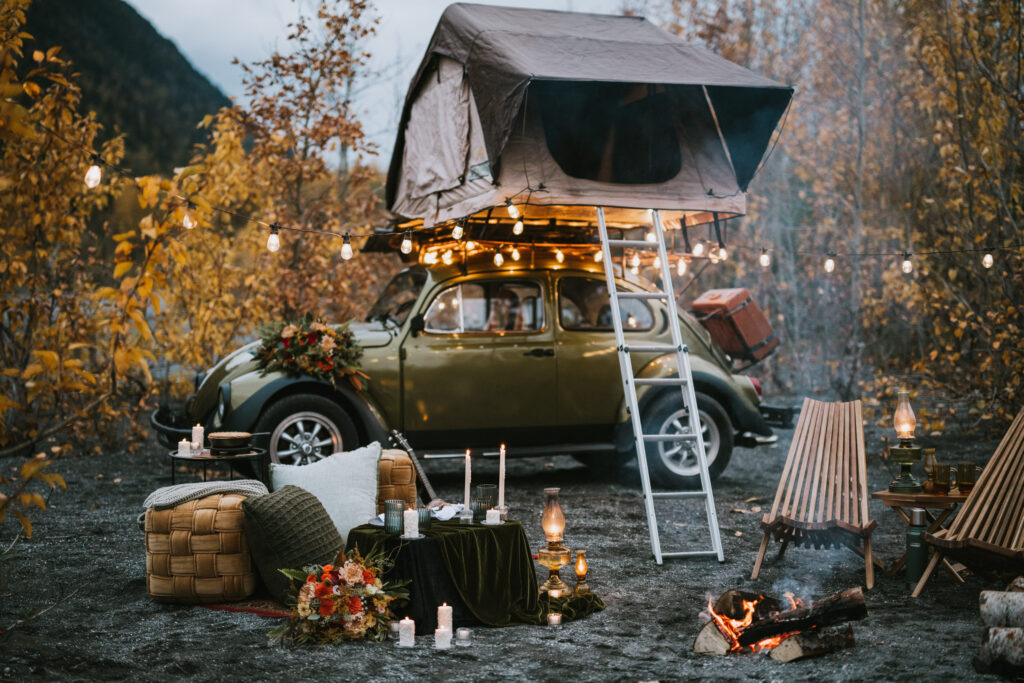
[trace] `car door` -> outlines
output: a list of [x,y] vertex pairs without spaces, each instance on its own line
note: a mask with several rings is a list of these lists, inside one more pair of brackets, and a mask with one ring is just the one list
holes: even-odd
[[535,277],[473,277],[441,287],[425,305],[422,332],[406,338],[403,347],[403,423],[411,442],[422,448],[469,448],[496,445],[501,442],[533,445],[544,440],[543,428],[557,425],[557,372],[552,326],[546,298],[546,281]]

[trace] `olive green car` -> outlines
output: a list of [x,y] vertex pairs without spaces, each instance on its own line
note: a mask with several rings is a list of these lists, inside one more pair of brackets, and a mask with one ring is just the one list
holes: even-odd
[[[166,446],[173,444],[190,424],[201,423],[209,430],[239,430],[267,434],[271,461],[302,464],[376,440],[385,441],[391,428],[401,430],[416,450],[431,457],[473,450],[495,451],[499,443],[508,444],[510,456],[571,454],[598,468],[614,468],[633,458],[633,440],[623,393],[602,266],[591,258],[568,259],[561,253],[532,255],[529,268],[510,260],[499,267],[489,258],[470,259],[465,265],[414,265],[395,275],[363,322],[353,322],[350,327],[363,349],[362,369],[370,378],[361,391],[308,377],[261,374],[252,358],[257,342],[242,347],[196,378],[196,390],[177,425],[155,413],[152,420]],[[731,361],[688,314],[679,312],[684,343],[688,346],[711,477],[724,471],[735,445],[751,446],[775,440],[759,410],[760,386],[755,379],[731,373]],[[655,482],[667,487],[699,487],[699,476],[692,442],[684,440],[648,446],[650,470]],[[678,388],[651,386],[638,389],[645,433],[679,434],[689,431]],[[626,336],[649,342],[669,343],[668,310],[655,300],[622,300]],[[676,373],[674,357],[636,354],[637,377],[668,377]],[[617,283],[623,291],[643,291],[654,286],[633,275]]]

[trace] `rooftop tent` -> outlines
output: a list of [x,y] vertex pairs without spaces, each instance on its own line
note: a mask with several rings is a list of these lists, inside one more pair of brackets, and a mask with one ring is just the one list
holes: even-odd
[[697,215],[710,211],[732,216],[745,212],[744,192],[764,154],[770,138],[792,95],[792,90],[671,35],[642,18],[487,6],[457,3],[445,9],[409,89],[388,174],[386,203],[395,214],[430,226],[512,201],[536,207],[530,214],[559,215],[561,210],[541,207],[602,206],[626,209],[667,208]]

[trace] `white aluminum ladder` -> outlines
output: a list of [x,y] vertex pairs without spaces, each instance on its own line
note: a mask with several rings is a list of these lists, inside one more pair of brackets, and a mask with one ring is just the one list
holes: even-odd
[[[664,236],[658,211],[652,211],[655,241],[609,239],[603,207],[597,207],[598,221],[606,282],[611,302],[612,319],[623,386],[632,425],[652,550],[657,564],[661,565],[664,558],[716,556],[720,563],[724,559],[716,511],[698,413],[687,347],[683,344]],[[654,503],[655,499],[687,499],[704,497],[712,550],[662,551]],[[646,454],[646,442],[691,440],[695,443],[701,483],[701,490],[652,492]],[[681,400],[688,414],[689,434],[681,435],[644,434],[636,391],[638,385],[680,386]],[[664,302],[673,344],[629,344],[624,336],[620,301],[629,299],[660,300]],[[618,292],[615,281],[611,248],[651,249],[657,251],[663,292]],[[674,353],[678,370],[678,378],[647,379],[634,377],[632,354],[659,354]]]

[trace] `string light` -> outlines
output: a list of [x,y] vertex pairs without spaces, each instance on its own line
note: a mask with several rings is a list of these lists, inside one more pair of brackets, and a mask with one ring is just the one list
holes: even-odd
[[830,251],[824,263],[824,269],[826,273],[832,273],[835,268],[835,252]]
[[341,255],[342,259],[346,260],[350,260],[353,255],[353,248],[352,248],[350,235],[346,233],[343,238],[343,243],[341,249]]
[[504,258],[500,251],[496,251],[493,261],[495,266],[501,266],[504,262]]
[[653,231],[651,231],[646,233],[645,238],[646,241],[652,243],[656,241],[656,237]]
[[631,260],[631,265],[635,270],[640,266],[641,260],[639,254],[634,254]]
[[524,230],[524,226],[522,216],[515,223],[512,231],[514,235],[521,235]]
[[565,257],[562,251],[558,249],[556,249],[555,256],[557,262],[559,263],[563,263],[565,259]]
[[771,257],[767,250],[762,247],[760,251],[759,261],[760,265],[764,268],[769,268],[771,264]]
[[982,259],[982,264],[984,268],[989,269],[993,267],[994,263],[994,259],[992,253],[986,253]]
[[446,265],[451,265],[453,261],[453,254],[451,250],[446,250],[442,255],[442,262]]
[[901,268],[903,273],[910,274],[913,270],[913,265],[910,259],[910,253],[904,251],[903,258]]
[[692,252],[693,257],[701,257],[704,253],[704,246],[703,242],[698,241],[693,247]]
[[452,231],[452,238],[457,241],[462,239],[464,235],[464,222],[461,218],[456,224]]
[[271,252],[277,252],[280,247],[280,239],[279,235],[280,227],[276,222],[270,226],[270,233],[267,242],[267,249]]
[[600,263],[603,259],[603,250],[599,250],[595,253],[594,257],[594,261]]
[[506,203],[507,211],[509,216],[514,219],[519,217],[520,213],[518,208],[513,204],[511,198],[506,198]]
[[198,223],[195,216],[196,205],[190,200],[187,203],[182,222],[184,228],[190,230],[196,227]]
[[400,247],[401,252],[407,255],[412,252],[413,246],[411,236],[409,231],[406,231],[403,237]]
[[467,241],[465,246],[467,250],[472,250],[476,247],[475,242],[471,241]]
[[686,259],[680,258],[677,264],[677,275],[682,276],[686,273],[687,269],[687,264]]
[[716,246],[712,246],[708,251],[708,258],[712,264],[717,264],[721,260],[719,254],[719,248]]
[[84,182],[87,188],[92,189],[98,186],[102,180],[101,160],[98,154],[93,154],[91,160],[92,162],[85,175]]
[[728,258],[728,253],[727,249],[723,246],[718,248],[718,256],[721,261],[726,261]]
[[517,248],[514,247],[511,252],[511,256],[514,261],[519,261],[520,259],[520,253]]

